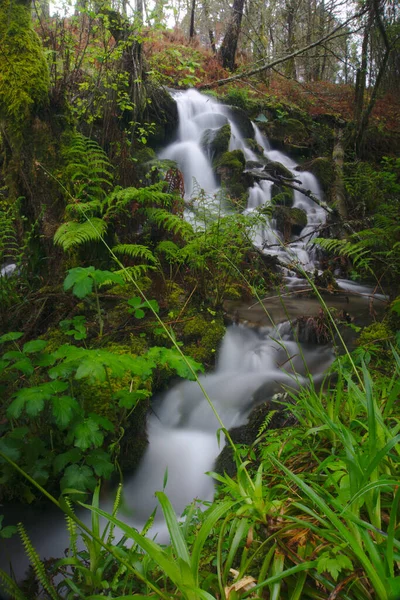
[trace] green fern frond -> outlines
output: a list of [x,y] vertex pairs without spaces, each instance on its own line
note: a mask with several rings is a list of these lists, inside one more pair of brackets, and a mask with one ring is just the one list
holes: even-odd
[[72,221],[62,224],[57,230],[54,236],[54,243],[62,247],[64,251],[88,242],[100,241],[107,231],[107,224],[103,219],[93,218],[88,222],[80,223]]
[[[77,531],[77,527],[75,521],[66,513],[65,513],[68,535],[69,533],[69,549],[73,557],[76,558],[78,554],[77,539],[78,538]],[[65,501],[71,511],[73,510],[71,503],[67,497],[64,497]]]
[[64,177],[70,185],[74,196],[84,201],[107,196],[108,190],[112,186],[113,176],[112,172],[113,168],[104,150],[100,147],[98,143],[86,137],[79,133],[75,133],[69,141],[68,146],[64,149],[63,154],[66,162],[66,166],[64,172]]
[[174,233],[176,235],[180,235],[183,240],[189,240],[193,235],[193,227],[186,221],[185,221],[179,216],[169,212],[167,210],[154,208],[149,208],[145,212],[149,220],[153,222],[159,227],[163,227],[166,231]]
[[169,240],[164,240],[159,243],[156,248],[156,252],[165,256],[166,260],[170,263],[178,263],[183,261],[181,250],[175,243]]
[[65,211],[67,216],[71,219],[77,219],[81,218],[83,214],[89,217],[98,216],[102,215],[102,203],[98,200],[91,200],[93,201],[83,202],[71,203],[67,205]]
[[6,594],[14,600],[28,600],[26,597],[18,587],[17,583],[4,571],[0,568],[0,586]]
[[[140,264],[138,265],[126,267],[123,269],[115,271],[114,273],[121,276],[125,282],[129,283],[132,277],[136,281],[141,279],[149,271],[155,271],[156,267],[146,264]],[[102,285],[108,285],[114,283],[111,281],[105,281]]]
[[146,246],[138,244],[121,244],[112,248],[113,252],[117,254],[129,256],[131,258],[138,258],[146,260],[150,263],[158,265],[158,260],[151,251]]
[[[112,514],[115,518],[117,516],[122,500],[122,484],[119,484],[117,489],[113,506]],[[109,530],[107,540],[107,544],[112,544],[112,543],[114,539],[114,534],[115,524],[109,522]]]
[[260,427],[257,434],[257,438],[261,436],[268,428],[271,422],[273,417],[278,411],[276,410],[270,410],[265,417],[263,422]]
[[371,261],[369,250],[365,248],[365,245],[361,242],[354,243],[347,240],[316,238],[312,241],[320,246],[320,247],[329,252],[333,252],[351,259],[355,267],[363,268],[369,270],[369,264]]
[[18,523],[18,530],[26,553],[29,559],[38,580],[42,586],[53,600],[58,600],[58,595],[47,575],[43,564],[38,554],[32,544],[26,532],[22,523]]

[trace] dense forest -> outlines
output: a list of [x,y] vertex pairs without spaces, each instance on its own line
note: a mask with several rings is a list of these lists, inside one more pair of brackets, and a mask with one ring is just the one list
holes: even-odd
[[[0,591],[15,600],[183,598],[189,600],[260,598],[267,600],[399,600],[400,594],[400,12],[396,0],[211,0],[135,1],[82,0],[54,5],[45,0],[0,0]],[[168,468],[156,493],[158,507],[139,528],[124,517],[125,485],[141,465],[154,430],[148,422],[162,419],[159,398],[174,386],[182,391],[181,422],[188,422],[203,401],[215,425],[213,435],[223,449],[207,477],[216,483],[213,499],[198,496],[180,513],[169,497]],[[42,555],[24,522],[25,511],[34,510],[47,537],[46,513],[54,504],[64,517],[65,553]],[[233,397],[252,375],[238,427],[220,412],[220,396]],[[244,354],[253,345],[261,358],[265,339],[278,357],[271,367],[253,367]],[[22,576],[14,572],[12,542],[19,539],[30,566]],[[210,392],[210,379],[236,360],[236,368]],[[162,515],[168,532],[166,541],[152,533],[153,522]],[[194,425],[187,452],[198,433]],[[192,131],[205,123],[197,140]]]

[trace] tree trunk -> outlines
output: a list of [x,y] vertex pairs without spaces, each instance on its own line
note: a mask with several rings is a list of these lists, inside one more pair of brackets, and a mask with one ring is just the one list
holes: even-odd
[[190,21],[189,36],[190,41],[194,38],[195,34],[195,12],[196,0],[192,0],[191,7]]
[[337,211],[343,220],[347,220],[348,214],[345,196],[345,191],[343,173],[344,155],[345,157],[345,149],[343,141],[343,129],[338,127],[335,131],[335,143],[332,156],[335,167],[335,180],[333,186],[333,192],[332,197],[337,207]]
[[223,67],[231,70],[231,71],[235,70],[235,59],[239,36],[240,35],[241,25],[243,14],[245,0],[234,0],[230,22],[229,23],[221,46],[220,53],[221,61]]

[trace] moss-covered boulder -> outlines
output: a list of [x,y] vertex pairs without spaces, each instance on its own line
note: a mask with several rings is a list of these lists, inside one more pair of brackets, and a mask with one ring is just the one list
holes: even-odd
[[221,155],[228,151],[231,134],[231,128],[229,122],[217,130],[209,129],[204,132],[201,142],[201,146],[205,153],[210,157],[212,161],[217,161],[220,159]]
[[239,203],[242,208],[246,207],[248,188],[252,182],[250,176],[244,172],[246,161],[242,150],[236,150],[224,153],[213,163],[215,171],[221,185],[226,191],[227,195],[234,201],[235,205]]
[[244,140],[246,144],[259,158],[264,159],[264,150],[256,140],[252,138],[248,138]]
[[254,129],[250,119],[247,114],[244,110],[238,107],[233,106],[229,106],[230,111],[234,122],[243,138],[247,138],[254,139]]
[[301,171],[308,171],[314,174],[320,184],[325,197],[329,203],[330,202],[335,179],[335,166],[332,160],[326,157],[318,157],[313,160],[305,163],[298,169]]
[[202,315],[198,314],[187,321],[183,329],[184,351],[185,353],[204,365],[209,366],[213,365],[216,352],[225,333],[225,327],[223,323],[222,317],[206,318]]
[[177,104],[166,88],[156,85],[147,85],[146,88],[150,102],[148,104],[148,120],[155,123],[155,129],[148,135],[148,142],[152,147],[156,148],[169,142],[176,130],[178,122],[178,115]]
[[283,206],[275,206],[273,210],[273,217],[276,221],[276,227],[283,235],[285,241],[288,241],[292,235],[299,235],[304,227],[307,225],[307,213],[302,209]]

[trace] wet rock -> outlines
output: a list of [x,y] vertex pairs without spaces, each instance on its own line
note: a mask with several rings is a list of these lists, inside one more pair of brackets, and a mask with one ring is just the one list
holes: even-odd
[[251,121],[245,111],[238,107],[230,106],[229,105],[229,109],[232,115],[234,121],[239,130],[240,133],[243,138],[247,138],[254,139],[254,130]]
[[332,160],[326,157],[318,157],[311,161],[309,161],[298,167],[298,171],[308,171],[315,175],[321,185],[324,195],[328,202],[331,200],[331,196],[335,179],[335,166]]
[[276,219],[276,228],[283,234],[285,241],[288,241],[292,235],[299,235],[304,227],[307,225],[307,214],[303,209],[287,207],[288,206],[275,206],[273,210],[273,218]]
[[223,154],[228,151],[231,134],[230,124],[228,123],[217,130],[211,129],[207,129],[204,133],[201,142],[201,146],[205,152],[209,155],[212,161],[218,161]]
[[[234,428],[229,431],[231,437],[235,444],[239,444],[250,445],[254,443],[258,436],[261,428],[272,411],[276,411],[272,416],[270,423],[266,426],[264,430],[278,429],[294,425],[297,422],[291,413],[279,402],[289,402],[288,394],[280,393],[274,396],[275,400],[270,399],[255,407],[251,412],[247,424],[240,427]],[[236,476],[237,470],[231,446],[227,444],[216,459],[214,470],[221,475],[225,473],[232,477]]]

